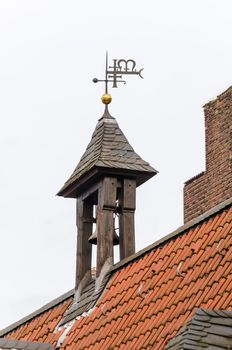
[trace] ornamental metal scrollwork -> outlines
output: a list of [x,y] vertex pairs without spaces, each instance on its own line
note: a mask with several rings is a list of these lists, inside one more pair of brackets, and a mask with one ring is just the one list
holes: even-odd
[[109,66],[108,65],[108,53],[106,53],[106,61],[105,78],[104,80],[100,80],[96,78],[92,79],[94,83],[101,82],[105,82],[105,93],[108,93],[108,83],[111,82],[113,88],[117,88],[118,87],[118,83],[122,83],[126,84],[126,81],[122,78],[126,75],[137,75],[141,78],[143,78],[142,74],[143,68],[139,70],[136,69],[136,62],[132,59],[113,59],[113,65]]

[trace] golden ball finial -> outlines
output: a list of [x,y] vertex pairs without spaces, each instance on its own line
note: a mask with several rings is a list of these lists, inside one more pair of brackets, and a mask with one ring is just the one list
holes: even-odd
[[102,103],[107,105],[111,103],[112,99],[111,95],[106,93],[101,97]]

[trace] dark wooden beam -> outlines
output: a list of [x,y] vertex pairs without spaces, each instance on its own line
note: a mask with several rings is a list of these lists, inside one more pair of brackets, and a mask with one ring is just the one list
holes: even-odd
[[96,273],[97,277],[99,276],[103,265],[107,262],[111,265],[113,265],[113,239],[114,221],[113,216],[115,208],[116,203],[117,183],[117,178],[111,177],[105,177],[101,182],[98,192],[97,225],[97,262],[97,269]]
[[136,180],[132,179],[124,179],[121,193],[120,198],[120,202],[121,212],[119,216],[119,220],[120,242],[120,258],[121,260],[135,253],[135,236],[134,219],[134,215],[136,204]]
[[77,228],[78,232],[77,237],[77,244],[76,267],[76,282],[75,289],[77,290],[80,283],[86,275],[88,271],[90,279],[91,275],[91,267],[92,249],[92,245],[88,241],[88,240],[92,233],[93,217],[93,206],[91,202],[87,200],[84,200],[82,196],[77,199]]

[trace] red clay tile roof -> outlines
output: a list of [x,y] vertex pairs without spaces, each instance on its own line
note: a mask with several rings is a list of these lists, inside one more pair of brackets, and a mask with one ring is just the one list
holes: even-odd
[[[193,314],[196,308],[227,309],[232,309],[232,212],[231,199],[187,225],[152,246],[115,266],[112,276],[105,291],[91,312],[80,317],[71,324],[61,347],[62,350],[72,350],[141,349],[163,349],[170,339],[174,337],[179,330]],[[45,312],[7,334],[8,337],[49,342],[55,345],[65,327],[59,329],[57,334],[52,333],[72,299],[67,299],[57,306]]]
[[73,297],[73,291],[70,291],[63,296],[54,300],[53,302],[46,305],[42,308],[34,313],[10,326],[0,332],[0,336],[6,335],[7,338],[11,338],[15,339],[32,341],[52,343],[55,347],[59,338],[63,330],[59,332],[54,333],[56,327],[62,318],[66,309],[68,308],[72,301]]

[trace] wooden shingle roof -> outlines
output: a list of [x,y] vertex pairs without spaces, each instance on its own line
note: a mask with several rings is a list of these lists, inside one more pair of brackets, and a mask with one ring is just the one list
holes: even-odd
[[122,171],[137,178],[137,186],[141,184],[157,173],[158,172],[139,156],[134,150],[121,130],[116,120],[109,113],[107,107],[102,118],[100,118],[98,122],[89,144],[80,161],[72,174],[58,193],[61,196],[73,197],[73,187],[77,183],[79,183],[81,179],[92,171],[103,172],[118,174]]
[[77,300],[76,302],[74,297],[74,301],[69,308],[65,311],[64,316],[61,321],[60,320],[59,326],[65,324],[70,321],[78,317],[92,309],[101,295],[104,289],[105,288],[110,276],[110,273],[107,273],[104,277],[101,283],[97,289],[95,291],[95,279],[92,279],[84,288],[78,301]]
[[0,338],[0,349],[3,350],[55,350],[53,346],[52,345],[48,343],[38,342],[25,341],[13,339],[4,338]]
[[191,319],[177,334],[168,344],[165,348],[165,350],[183,350],[187,349],[192,350],[215,350],[232,349],[232,311],[230,310],[197,309],[195,313]]

